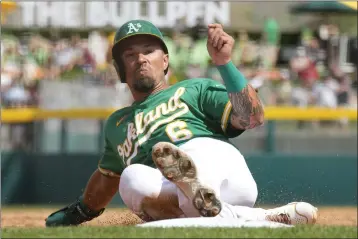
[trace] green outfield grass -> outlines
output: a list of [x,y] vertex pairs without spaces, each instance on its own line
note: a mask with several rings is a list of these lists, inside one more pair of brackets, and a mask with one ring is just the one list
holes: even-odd
[[251,228],[240,229],[224,228],[209,229],[189,228],[172,228],[168,229],[152,228],[120,227],[87,227],[47,228],[2,228],[2,238],[21,238],[25,237],[30,238],[101,238],[357,238],[357,227],[325,226],[301,226],[293,228],[287,228],[273,229],[261,228],[257,229]]

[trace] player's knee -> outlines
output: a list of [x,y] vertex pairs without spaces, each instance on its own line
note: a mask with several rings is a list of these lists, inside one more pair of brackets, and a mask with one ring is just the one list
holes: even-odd
[[148,197],[157,194],[158,189],[160,192],[160,180],[158,183],[158,172],[154,169],[144,165],[138,164],[134,164],[129,166],[122,172],[120,180],[119,188],[119,192],[122,198],[127,197],[133,198],[134,197]]
[[223,200],[228,203],[232,205],[251,207],[255,205],[257,199],[258,193],[256,182],[252,180],[253,181],[246,181],[245,185],[239,184],[240,185],[232,184],[223,184],[221,195]]
[[239,204],[240,206],[253,207],[255,204],[257,199],[258,193],[257,185],[255,181],[253,179],[251,182],[247,182],[246,188],[242,190],[242,197],[241,195]]
[[254,206],[256,202],[258,193],[256,188],[251,188],[248,190],[242,191],[241,195],[235,199],[233,203],[231,204],[234,205],[249,207],[254,207]]
[[258,193],[257,185],[254,181],[248,191],[246,193],[246,197],[244,197],[243,204],[242,206],[253,207],[255,204],[257,199]]

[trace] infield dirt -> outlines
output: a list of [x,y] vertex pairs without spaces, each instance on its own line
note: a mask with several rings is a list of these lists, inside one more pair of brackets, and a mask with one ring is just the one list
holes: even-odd
[[[1,222],[2,228],[7,227],[25,227],[29,228],[34,227],[44,227],[45,219],[48,215],[54,211],[53,209],[29,208],[2,208]],[[322,225],[332,225],[353,226],[357,226],[357,207],[319,207],[319,212],[317,224]],[[127,225],[134,225],[142,222],[138,217],[126,209],[119,209],[109,208],[99,217],[90,222],[83,224],[87,226],[104,226]]]

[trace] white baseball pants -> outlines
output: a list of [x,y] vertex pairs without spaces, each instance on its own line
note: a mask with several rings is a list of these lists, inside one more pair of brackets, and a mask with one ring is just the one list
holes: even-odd
[[[200,182],[214,190],[222,203],[222,210],[218,217],[231,218],[238,218],[243,217],[249,219],[258,219],[257,212],[262,215],[263,209],[256,209],[252,208],[256,201],[258,193],[256,184],[242,154],[235,147],[228,143],[216,139],[208,138],[195,138],[178,147],[191,157],[197,167],[198,177]],[[200,215],[193,205],[191,200],[186,197],[176,185],[164,178],[159,170],[140,164],[134,164],[127,167],[123,172],[120,179],[119,192],[126,206],[139,216],[145,211],[152,219],[157,220],[188,217],[199,217]]]

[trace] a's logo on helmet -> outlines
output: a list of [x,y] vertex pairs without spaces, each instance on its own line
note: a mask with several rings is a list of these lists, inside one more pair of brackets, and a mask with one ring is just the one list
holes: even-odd
[[139,23],[129,23],[128,26],[128,30],[127,34],[130,34],[134,32],[138,32],[141,27],[141,24]]

